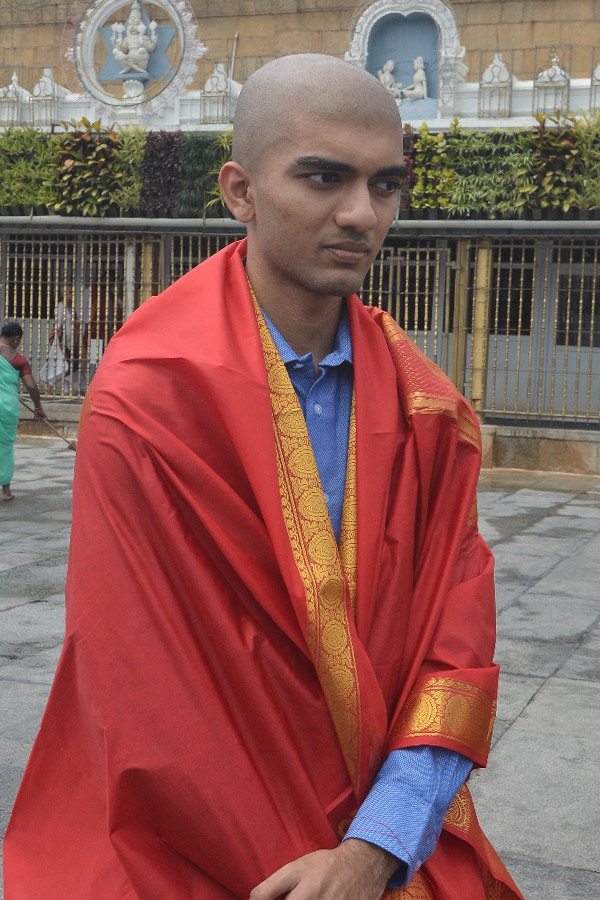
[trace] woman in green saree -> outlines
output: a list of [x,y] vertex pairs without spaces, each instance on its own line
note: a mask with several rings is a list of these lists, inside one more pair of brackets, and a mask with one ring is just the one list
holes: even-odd
[[46,415],[41,405],[40,392],[31,372],[31,368],[28,361],[18,350],[23,334],[21,326],[15,322],[8,322],[2,328],[0,334],[0,483],[2,487],[2,501],[14,500],[10,485],[14,470],[14,443],[16,438],[19,415],[18,383],[21,378],[33,401],[35,409],[34,415],[35,419],[45,419]]

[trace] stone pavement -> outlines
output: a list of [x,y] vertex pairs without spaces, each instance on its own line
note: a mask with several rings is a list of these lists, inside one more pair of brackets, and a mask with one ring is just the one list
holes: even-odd
[[[600,900],[600,477],[489,469],[482,474],[479,504],[482,531],[496,554],[498,593],[498,660],[502,666],[498,715],[489,767],[472,775],[471,784],[482,824],[528,900]],[[70,491],[74,453],[62,442],[21,437],[16,447],[15,502],[0,505],[0,828],[3,832],[29,749],[36,732],[59,653],[63,624],[63,593],[70,519]]]

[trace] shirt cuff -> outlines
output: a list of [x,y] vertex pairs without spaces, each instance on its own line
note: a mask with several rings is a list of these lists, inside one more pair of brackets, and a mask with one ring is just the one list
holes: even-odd
[[408,884],[417,870],[433,852],[442,829],[443,820],[456,793],[464,783],[472,768],[472,761],[456,752],[442,747],[424,745],[391,751],[382,765],[369,793],[360,807],[344,839],[357,838],[378,846],[394,855],[400,862],[399,868],[389,883],[390,889]]

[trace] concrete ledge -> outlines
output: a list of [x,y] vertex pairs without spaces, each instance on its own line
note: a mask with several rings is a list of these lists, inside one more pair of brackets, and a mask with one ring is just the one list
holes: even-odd
[[[583,430],[552,428],[536,428],[502,425],[485,425],[481,425],[483,448],[482,469],[519,469],[592,475],[600,475],[600,430]],[[76,438],[82,400],[44,400],[43,404],[51,425],[64,437],[70,440]],[[56,436],[46,424],[33,420],[31,413],[22,407],[19,429],[19,436],[48,437]]]
[[[43,399],[42,404],[47,415],[49,423],[52,427],[42,421],[35,421],[31,412],[22,405],[18,429],[19,436],[28,436],[44,438],[56,437],[56,433],[51,429],[55,429],[65,438],[71,440],[77,437],[78,425],[81,410],[82,400],[61,400]],[[31,401],[26,399],[27,405],[32,407]]]
[[482,425],[483,453],[483,468],[516,468],[529,470],[596,475],[600,475],[600,431],[548,428],[527,428],[515,426]]

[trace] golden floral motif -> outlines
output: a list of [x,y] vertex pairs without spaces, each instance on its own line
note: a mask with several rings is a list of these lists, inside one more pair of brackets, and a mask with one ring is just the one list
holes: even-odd
[[337,607],[343,601],[344,589],[344,581],[335,577],[330,577],[322,583],[319,589],[319,597],[325,606]]
[[347,633],[342,623],[335,621],[331,621],[324,627],[322,637],[323,643],[328,653],[333,654],[340,653],[344,648],[347,642]]
[[278,418],[278,422],[281,432],[284,434],[296,437],[302,434],[304,426],[304,419],[301,410],[283,410]]
[[309,545],[309,552],[312,559],[316,562],[326,566],[334,565],[337,560],[338,550],[334,535],[329,527],[328,531],[324,530],[313,535],[310,540]]
[[468,831],[472,821],[473,815],[473,808],[470,793],[461,788],[454,798],[444,820],[445,824],[464,831]]
[[299,511],[301,515],[307,518],[315,517],[327,517],[327,510],[323,503],[322,492],[317,488],[310,487],[298,498]]
[[461,743],[474,752],[485,756],[488,752],[495,713],[495,701],[489,694],[471,683],[444,677],[430,677],[421,680],[415,685],[393,730],[392,740],[419,737],[446,737]]
[[298,477],[311,476],[313,472],[313,468],[315,464],[314,460],[314,456],[310,447],[300,446],[294,449],[287,459],[287,465],[293,475]]
[[421,694],[407,700],[407,710],[406,714],[412,723],[412,728],[416,731],[424,731],[428,729],[436,719],[438,708],[437,704],[434,698],[425,694]]

